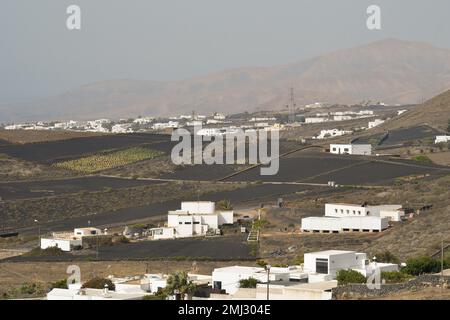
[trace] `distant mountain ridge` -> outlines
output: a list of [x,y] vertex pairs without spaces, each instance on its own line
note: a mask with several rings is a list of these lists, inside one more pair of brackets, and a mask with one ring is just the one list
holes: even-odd
[[420,102],[450,88],[450,50],[437,48],[424,43],[387,39],[349,49],[340,50],[296,63],[272,67],[260,67],[232,69],[182,81],[162,82],[139,80],[112,80],[93,83],[37,103],[22,105],[0,107],[0,122],[14,121],[60,119],[89,119],[102,117],[115,118],[131,117],[140,115],[163,116],[195,112],[209,114],[215,111],[230,113],[259,110],[272,110],[284,108],[288,101],[290,86],[295,88],[296,101],[298,105],[320,101],[351,104],[369,100],[395,104],[404,104]]

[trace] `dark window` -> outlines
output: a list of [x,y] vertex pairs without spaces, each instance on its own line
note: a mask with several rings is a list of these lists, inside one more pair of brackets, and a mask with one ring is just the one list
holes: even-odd
[[200,222],[193,222],[193,224],[200,224]]
[[185,222],[186,225],[190,225],[192,223],[190,222]]
[[222,288],[222,282],[220,281],[214,281],[213,284],[213,288],[216,289],[221,290]]
[[328,259],[323,259],[317,258],[316,261],[316,272],[319,273],[324,274],[328,274]]

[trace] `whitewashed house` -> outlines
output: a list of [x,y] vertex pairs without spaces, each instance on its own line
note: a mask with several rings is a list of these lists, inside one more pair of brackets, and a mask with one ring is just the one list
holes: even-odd
[[390,263],[378,263],[369,261],[366,254],[352,251],[334,250],[323,251],[304,254],[304,264],[303,271],[309,274],[308,281],[311,283],[315,282],[328,281],[335,279],[338,271],[351,269],[356,271],[367,277],[370,273],[370,271],[379,268],[381,272],[388,271],[398,271],[398,265]]
[[437,144],[441,143],[445,143],[450,142],[450,136],[448,135],[442,135],[440,136],[436,136],[434,143]]
[[384,123],[385,121],[386,120],[378,119],[373,120],[375,121],[370,121],[368,124],[368,128],[370,129],[380,125]]
[[90,227],[88,228],[76,228],[73,233],[67,232],[54,232],[51,237],[42,237],[40,240],[40,249],[46,249],[52,247],[56,247],[68,252],[73,250],[74,248],[82,246],[82,241],[84,237],[88,237],[100,235],[103,233],[100,229]]
[[316,136],[312,138],[314,139],[323,139],[340,136],[352,133],[352,131],[347,130],[331,129],[329,130],[321,130],[321,132]]
[[198,236],[203,236],[210,232],[215,235],[220,231],[219,227],[225,224],[233,224],[234,216],[233,210],[216,210],[215,203],[208,201],[198,201],[194,202],[181,202],[181,210],[169,211],[168,214],[168,218],[167,227],[157,228],[150,229],[150,235],[154,240],[163,239],[180,238]]
[[335,154],[340,154],[359,155],[371,155],[372,153],[372,146],[369,144],[330,144],[330,153]]

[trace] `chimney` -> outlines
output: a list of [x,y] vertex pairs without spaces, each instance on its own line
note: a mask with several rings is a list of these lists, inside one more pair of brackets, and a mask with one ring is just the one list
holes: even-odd
[[104,293],[105,295],[109,293],[109,289],[107,284],[105,284],[104,287]]

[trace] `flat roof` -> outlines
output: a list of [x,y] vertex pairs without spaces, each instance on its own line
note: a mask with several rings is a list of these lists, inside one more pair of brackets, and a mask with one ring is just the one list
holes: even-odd
[[356,204],[342,203],[327,203],[325,204],[332,205],[341,205],[355,207],[364,207],[364,206]]
[[213,272],[223,272],[242,273],[254,273],[258,272],[265,271],[264,268],[260,267],[240,266],[231,266],[227,267],[215,268]]
[[333,250],[327,250],[315,252],[305,253],[306,254],[310,254],[327,255],[332,255],[343,254],[354,253],[356,254],[358,252],[352,251],[341,250],[337,250],[331,249]]

